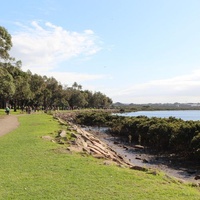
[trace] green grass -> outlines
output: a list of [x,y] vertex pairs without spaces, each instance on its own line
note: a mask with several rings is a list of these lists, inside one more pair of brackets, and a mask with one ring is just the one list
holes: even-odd
[[[21,111],[22,110],[17,110],[15,113],[13,109],[11,109],[10,112],[10,114],[15,115],[22,114]],[[6,109],[0,109],[0,116],[6,115],[5,110]]]
[[20,125],[18,129],[0,138],[0,199],[5,200],[15,199],[34,200],[40,199],[57,200],[100,200],[98,199],[107,200],[125,200],[129,199],[134,200],[177,200],[200,200],[200,193],[199,189],[194,187],[171,180],[162,175],[156,176],[143,172],[111,166],[103,165],[103,161],[95,159],[89,156],[85,156],[77,154],[64,153],[64,146],[40,138],[46,135],[55,135],[60,129],[64,128],[55,120],[50,115],[40,114],[27,115],[19,116]]

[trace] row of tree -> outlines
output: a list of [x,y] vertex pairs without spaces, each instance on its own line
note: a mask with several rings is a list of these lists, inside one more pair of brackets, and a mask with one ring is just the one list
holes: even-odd
[[82,90],[82,86],[75,82],[71,87],[63,86],[53,77],[42,76],[37,74],[32,74],[29,70],[25,72],[21,70],[22,62],[20,61],[15,61],[15,59],[10,57],[9,52],[12,46],[11,36],[4,27],[0,27],[0,108],[4,107],[8,104],[15,108],[23,108],[29,106],[37,108],[41,107],[44,109],[53,108],[57,109],[58,107],[62,109],[87,108],[93,107],[94,108],[107,108],[112,104],[112,100],[104,94],[100,92],[92,92],[88,90]]
[[173,153],[187,157],[198,159],[200,159],[200,121],[186,121],[172,117],[166,118],[149,118],[144,116],[134,117],[127,117],[112,115],[108,113],[102,112],[89,112],[85,113],[81,113],[76,116],[77,123],[88,125],[107,126],[109,127],[109,132],[116,136],[120,137],[124,139],[128,142],[131,137],[131,142],[142,145],[148,147],[157,152]]

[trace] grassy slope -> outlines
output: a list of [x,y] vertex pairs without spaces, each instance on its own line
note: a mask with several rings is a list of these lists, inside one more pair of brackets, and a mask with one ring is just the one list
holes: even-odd
[[16,130],[0,138],[0,199],[34,199],[46,199],[50,200],[57,199],[68,199],[72,200],[78,199],[82,200],[97,199],[109,200],[114,199],[124,200],[131,199],[143,200],[148,199],[168,200],[172,199],[187,200],[200,199],[200,193],[198,189],[172,181],[165,177],[152,175],[142,172],[121,168],[114,166],[105,166],[101,160],[97,160],[90,157],[66,153],[62,153],[58,150],[63,147],[55,143],[43,140],[40,136],[55,134],[61,127],[52,117],[44,114],[37,114],[33,115],[19,116],[20,127]]

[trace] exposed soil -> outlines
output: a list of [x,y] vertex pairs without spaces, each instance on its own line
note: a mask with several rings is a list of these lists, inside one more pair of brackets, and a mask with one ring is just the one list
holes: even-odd
[[0,136],[2,136],[14,130],[19,126],[19,122],[18,121],[17,116],[13,115],[4,115],[6,116],[1,116],[0,119]]

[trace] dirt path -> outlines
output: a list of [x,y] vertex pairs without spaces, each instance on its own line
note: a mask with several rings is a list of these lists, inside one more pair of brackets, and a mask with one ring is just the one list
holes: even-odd
[[0,136],[2,136],[10,132],[15,129],[19,126],[19,122],[18,121],[17,116],[11,115],[8,115],[0,117]]

